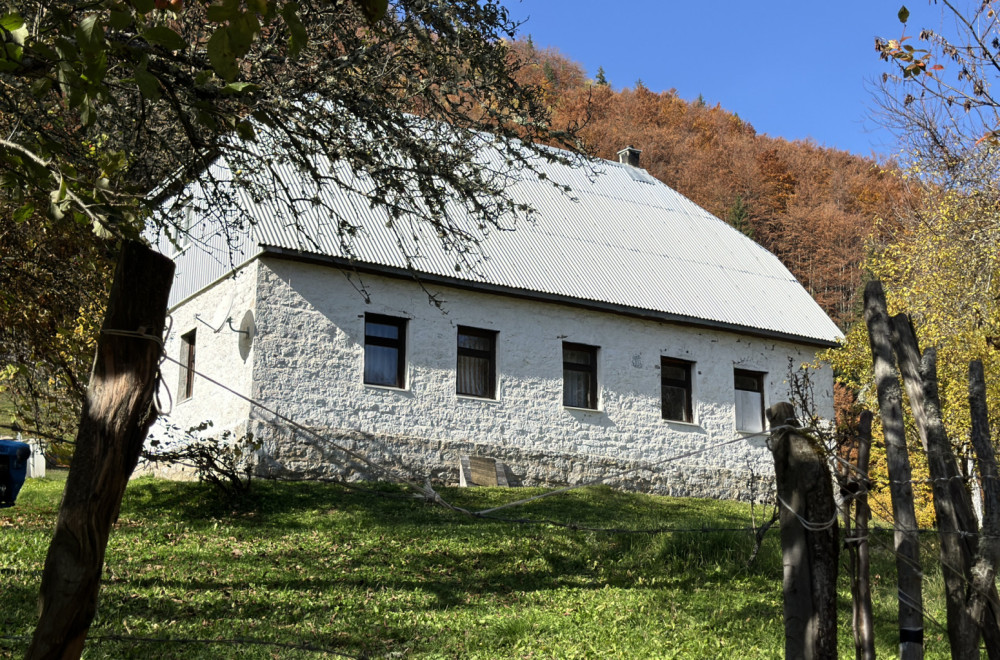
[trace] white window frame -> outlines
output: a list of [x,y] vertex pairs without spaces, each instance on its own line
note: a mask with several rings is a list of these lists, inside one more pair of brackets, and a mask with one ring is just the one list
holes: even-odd
[[[765,430],[764,416],[765,396],[764,390],[766,373],[738,368],[734,370],[735,416],[735,426],[737,431],[752,433],[759,433]],[[754,382],[752,387],[747,387],[748,382],[751,378]]]

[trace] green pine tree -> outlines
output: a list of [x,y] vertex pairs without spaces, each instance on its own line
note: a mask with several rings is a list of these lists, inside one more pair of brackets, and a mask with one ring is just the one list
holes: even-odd
[[558,81],[556,73],[554,68],[550,62],[546,61],[543,66],[543,72],[546,79],[551,85],[555,87]]
[[749,220],[749,208],[743,199],[739,194],[732,205],[727,209],[726,216],[726,220],[731,226],[750,238],[753,239],[753,230]]

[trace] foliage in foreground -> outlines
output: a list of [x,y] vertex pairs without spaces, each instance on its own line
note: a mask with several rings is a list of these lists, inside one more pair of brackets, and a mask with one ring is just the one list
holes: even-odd
[[[99,610],[88,645],[89,658],[120,658],[154,654],[159,658],[272,657],[319,657],[334,652],[363,657],[543,657],[774,658],[782,654],[781,562],[777,534],[772,532],[755,564],[746,566],[753,545],[749,533],[692,531],[654,535],[616,535],[470,519],[387,488],[379,495],[320,484],[261,483],[240,508],[227,505],[205,485],[143,479],[130,484],[110,546]],[[0,657],[21,657],[35,620],[35,595],[62,485],[53,479],[28,481],[15,508],[0,511],[0,585],[6,606],[0,611]],[[642,528],[666,526],[688,530],[746,527],[749,508],[735,503],[642,496],[597,487],[542,500],[509,511],[514,516],[553,519],[585,525]],[[879,653],[895,654],[895,607],[889,532],[875,537],[873,580]],[[523,489],[453,489],[443,494],[461,507],[484,508],[540,491]],[[928,657],[948,657],[943,632],[928,623]],[[847,586],[842,579],[841,652],[850,655]],[[925,548],[927,575],[933,574],[935,548]],[[926,603],[942,621],[940,601]],[[940,579],[926,591],[940,593]]]
[[[1000,170],[1000,102],[991,90],[997,81],[996,57],[1000,47],[1000,32],[993,3],[945,3],[940,14],[952,20],[935,21],[932,28],[918,22],[904,5],[897,14],[903,27],[897,38],[876,38],[876,49],[887,67],[874,99],[881,109],[874,118],[894,132],[900,141],[900,178],[909,192],[889,215],[881,215],[861,266],[867,276],[884,284],[890,314],[905,313],[911,315],[921,348],[936,347],[943,420],[958,457],[970,457],[968,389],[969,360],[982,360],[987,374],[996,374],[1000,368],[1000,265],[997,255],[1000,244],[1000,188],[996,184]],[[877,411],[866,325],[860,319],[848,330],[844,348],[830,356],[842,384],[858,394],[860,405]],[[914,460],[918,514],[924,523],[934,519],[923,453],[910,425],[908,440]],[[995,379],[988,379],[989,417],[995,440],[1000,424],[1000,390]],[[872,470],[876,483],[887,480],[884,453],[878,450],[881,433],[876,423]],[[888,506],[887,495],[880,504]]]
[[261,442],[250,433],[237,438],[227,429],[217,436],[203,436],[196,435],[212,426],[210,421],[184,431],[166,422],[167,435],[163,440],[156,438],[149,441],[149,448],[143,448],[142,459],[152,464],[159,463],[163,465],[191,468],[199,481],[212,485],[218,494],[231,500],[238,500],[246,498],[253,484],[258,452],[261,448]]
[[[245,211],[247,198],[273,200],[274,212],[295,225],[304,246],[328,239],[348,253],[359,228],[353,212],[323,205],[318,189],[331,185],[354,191],[386,215],[386,229],[395,233],[406,264],[420,255],[416,238],[442,241],[461,269],[477,261],[479,239],[527,218],[532,211],[506,192],[512,177],[541,175],[539,162],[569,162],[567,155],[535,146],[536,141],[575,148],[572,131],[552,129],[540,90],[519,84],[513,76],[521,64],[507,46],[517,27],[498,0],[360,0],[316,3],[279,0],[188,2],[181,0],[102,0],[83,4],[62,0],[20,0],[0,11],[0,252],[18,257],[0,262],[0,387],[12,391],[20,425],[62,439],[79,416],[95,335],[120,238],[136,238],[156,229],[177,243],[203,235],[202,224],[235,247],[256,219]],[[323,230],[305,229],[313,213]]]
[[[913,166],[906,175],[919,203],[897,219],[883,242],[871,242],[863,265],[869,276],[883,282],[890,314],[906,313],[911,317],[922,349],[933,347],[938,351],[938,378],[944,423],[959,458],[971,458],[968,371],[970,360],[982,360],[987,374],[1000,373],[1000,269],[1000,216],[997,212],[1000,188],[984,182],[979,190],[951,184],[947,179],[961,176],[964,181],[990,181],[990,172],[1000,165],[1000,151],[985,144],[976,159],[941,173],[933,163]],[[828,354],[842,384],[858,394],[858,404],[877,413],[878,408],[867,329],[860,319],[848,331],[842,348]],[[994,438],[1000,425],[1000,386],[995,379],[987,379],[987,396]],[[911,423],[908,441],[917,479],[927,479],[925,456]],[[922,525],[933,523],[929,483],[918,483],[915,492]],[[877,484],[888,483],[883,452],[878,447],[882,429],[876,422],[872,472]],[[888,507],[887,489],[882,503]]]

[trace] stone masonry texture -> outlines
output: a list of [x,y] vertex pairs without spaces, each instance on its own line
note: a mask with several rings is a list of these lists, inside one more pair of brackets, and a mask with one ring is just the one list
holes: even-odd
[[[576,484],[600,479],[616,487],[670,495],[748,499],[753,477],[760,488],[773,477],[773,462],[763,436],[746,437],[735,428],[734,368],[764,372],[765,406],[789,398],[789,368],[816,362],[817,347],[717,330],[678,325],[489,293],[420,284],[411,280],[348,272],[324,266],[266,257],[248,264],[237,278],[221,282],[173,309],[174,329],[167,343],[168,356],[179,356],[181,334],[196,328],[198,369],[310,430],[311,434],[208,384],[196,381],[194,397],[175,404],[171,420],[179,428],[211,420],[213,429],[249,429],[264,442],[261,468],[265,474],[289,478],[391,479],[405,477],[457,484],[459,459],[462,454],[490,456],[504,462],[524,485]],[[406,318],[406,386],[400,389],[363,384],[365,313]],[[456,395],[457,326],[496,331],[497,398],[485,399]],[[563,406],[562,342],[597,345],[599,402],[597,411]],[[692,362],[693,424],[666,421],[661,417],[661,356]],[[215,332],[194,317],[223,319],[219,306],[228,306],[234,322],[252,309],[257,333],[247,357],[238,350],[237,337],[228,327]],[[832,372],[826,365],[811,374],[819,414],[832,418]],[[180,375],[164,366],[166,384],[177,383]]]

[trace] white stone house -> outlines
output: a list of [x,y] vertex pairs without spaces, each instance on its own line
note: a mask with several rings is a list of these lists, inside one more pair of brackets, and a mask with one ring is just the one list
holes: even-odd
[[[273,474],[297,478],[328,476],[386,477],[334,448],[334,442],[377,463],[444,482],[457,482],[460,455],[489,456],[503,461],[523,484],[575,483],[601,477],[615,485],[667,494],[724,497],[745,497],[749,476],[774,474],[762,431],[764,407],[788,398],[788,367],[812,362],[841,336],[836,326],[774,255],[638,168],[637,151],[626,149],[621,163],[601,161],[599,177],[562,165],[542,165],[550,178],[571,185],[572,196],[531,177],[516,182],[511,194],[538,210],[537,220],[486,237],[474,267],[456,270],[454,256],[415,226],[419,255],[408,266],[378,211],[343,191],[325,190],[331,201],[357,215],[361,227],[349,257],[312,211],[304,212],[295,230],[267,200],[253,202],[257,225],[238,241],[233,256],[211,222],[191,217],[191,240],[179,247],[162,236],[159,249],[175,258],[178,274],[171,300],[172,328],[164,350],[185,367],[166,362],[162,369],[174,403],[168,421],[183,429],[211,419],[215,429],[251,430],[263,443],[263,468]],[[832,417],[832,372],[825,366],[812,375],[819,411]],[[327,443],[288,424],[289,418],[327,439]],[[224,389],[195,373],[225,384]]]

